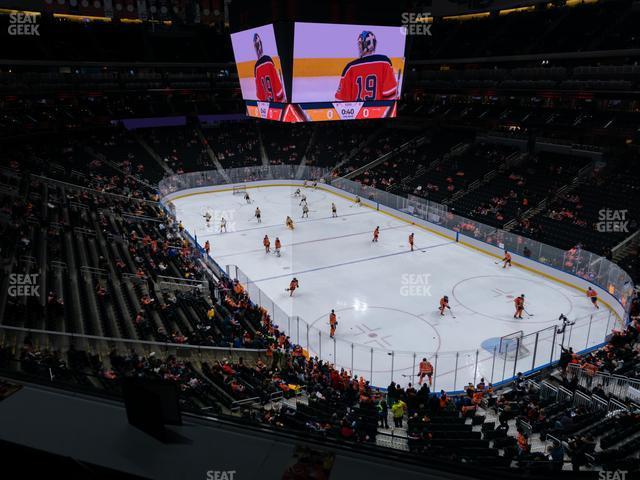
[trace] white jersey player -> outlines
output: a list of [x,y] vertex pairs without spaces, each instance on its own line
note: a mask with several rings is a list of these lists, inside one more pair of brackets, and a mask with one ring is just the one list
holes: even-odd
[[302,212],[302,217],[300,218],[308,218],[309,209],[307,204],[306,203],[303,205]]
[[259,208],[260,207],[257,207],[254,215],[257,220],[258,223],[261,223],[261,212]]
[[332,216],[333,218],[337,217],[337,208],[335,204],[335,203],[332,202],[331,206]]
[[300,198],[301,193],[300,188],[297,188],[294,192],[294,197],[298,198],[299,196]]
[[247,204],[250,204],[251,203],[251,199],[248,192],[245,192],[244,198]]
[[302,205],[307,203],[307,199],[305,195],[303,194],[302,193],[301,198],[299,205]]
[[227,232],[227,222],[225,218],[223,217],[222,216],[220,223],[220,233],[225,232]]
[[206,227],[209,228],[210,226],[210,222],[212,217],[210,213],[208,211],[203,215],[203,219],[204,217],[206,223]]

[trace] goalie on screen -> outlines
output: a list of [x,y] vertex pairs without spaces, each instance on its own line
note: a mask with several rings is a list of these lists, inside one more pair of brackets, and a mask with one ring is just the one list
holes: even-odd
[[268,101],[281,102],[285,101],[285,96],[281,81],[273,60],[270,56],[263,53],[263,46],[260,36],[256,33],[253,38],[254,47],[258,59],[254,68],[254,73],[256,85],[256,95],[258,100],[263,101]]
[[393,71],[391,60],[385,55],[375,53],[377,42],[375,35],[370,31],[363,31],[358,37],[359,58],[348,63],[343,70],[335,97],[338,101],[356,101],[391,100],[397,97],[398,83]]

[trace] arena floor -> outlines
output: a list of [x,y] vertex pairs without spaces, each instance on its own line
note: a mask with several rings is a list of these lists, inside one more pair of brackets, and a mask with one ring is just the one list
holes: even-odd
[[[293,340],[309,348],[310,353],[364,376],[377,386],[386,387],[392,379],[403,384],[417,380],[418,362],[427,356],[436,369],[435,388],[453,391],[483,377],[494,383],[511,376],[514,370],[526,371],[549,362],[552,344],[555,338],[553,358],[558,359],[561,342],[580,350],[601,343],[614,322],[606,307],[596,311],[583,293],[517,267],[503,269],[494,258],[387,214],[362,206],[327,190],[303,188],[310,209],[309,218],[302,218],[300,199],[294,197],[295,187],[273,186],[248,189],[252,204],[247,204],[242,195],[228,191],[185,195],[174,200],[176,216],[202,246],[207,239],[211,244],[211,255],[221,266],[236,265],[285,313],[301,318],[283,325]],[[523,348],[516,366],[510,355],[493,355],[501,337],[517,331],[524,331]],[[266,254],[262,243],[265,233],[274,242],[278,236],[283,244],[281,256]],[[513,297],[523,293],[526,297],[526,313],[523,319],[514,319]],[[562,335],[554,334],[560,312],[577,322]],[[328,314],[334,308],[339,318],[335,342],[329,338]],[[436,307],[442,295],[449,295],[451,310],[441,317]],[[285,290],[294,276],[299,280],[300,287],[291,298]],[[294,231],[284,227],[287,214],[295,221]],[[408,235],[415,232],[415,251],[409,251]],[[227,219],[227,233],[219,233],[220,217]],[[379,243],[371,242],[375,226],[380,226]],[[212,215],[211,226],[207,228],[203,215],[208,211]],[[253,217],[256,207],[262,211],[262,224]],[[338,218],[331,217],[331,202],[336,203]],[[537,335],[531,333],[545,329]]]

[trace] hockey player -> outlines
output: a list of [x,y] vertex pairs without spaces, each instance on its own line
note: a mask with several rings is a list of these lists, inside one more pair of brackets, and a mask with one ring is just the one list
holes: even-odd
[[302,212],[302,217],[300,218],[308,218],[309,209],[306,203],[303,205]]
[[422,385],[423,380],[426,375],[428,378],[429,386],[433,385],[432,384],[433,366],[426,358],[423,358],[419,365],[419,385]]
[[258,223],[261,223],[261,212],[258,206],[255,211],[255,218],[256,218]]
[[248,192],[245,192],[244,199],[248,205],[249,204],[251,203],[251,200]]
[[225,232],[227,232],[227,222],[225,218],[223,217],[221,217],[220,226],[220,233]]
[[336,329],[338,323],[337,321],[337,317],[334,310],[332,309],[329,317],[330,333],[330,338],[334,338]]
[[598,296],[597,292],[590,287],[589,286],[586,292],[587,297],[589,298],[596,309],[599,309],[598,300]]
[[293,231],[294,228],[294,224],[292,219],[288,216],[287,215],[285,223],[286,227]]
[[520,296],[515,298],[514,300],[515,308],[514,318],[522,319],[522,314],[525,308],[524,303],[525,305],[525,296],[526,295],[522,294]]
[[380,229],[378,225],[374,230],[373,233],[373,237],[372,242],[377,243],[379,238]]
[[298,198],[299,196],[300,198],[301,193],[300,188],[297,188],[294,192],[294,197]]
[[337,217],[337,209],[335,203],[332,202],[331,206],[332,216],[333,218]]
[[256,86],[256,92],[257,100],[261,101],[276,102],[282,102],[286,101],[285,94],[280,76],[274,62],[270,56],[264,54],[262,42],[259,35],[256,32],[253,37],[254,48],[258,59],[255,64],[254,69],[254,74]]
[[208,211],[203,215],[203,219],[204,217],[206,223],[206,227],[209,228],[210,226],[210,221],[212,217],[210,213]]
[[562,324],[557,330],[557,334],[564,334],[567,326],[575,325],[575,321],[572,322],[568,320],[568,319],[565,315],[561,313],[558,320],[562,322]]
[[205,243],[204,248],[205,251],[207,255],[209,255],[210,249],[210,243],[208,239]]
[[447,309],[451,310],[450,306],[449,305],[449,301],[448,296],[444,295],[440,300],[439,305],[440,316],[444,316],[444,312],[446,308]]
[[295,277],[291,280],[289,288],[288,288],[284,290],[290,292],[290,296],[293,296],[293,292],[298,288],[299,288],[299,283],[298,281]]
[[312,185],[313,190],[314,189],[317,189],[317,181],[314,181]]
[[302,205],[307,203],[307,199],[305,195],[306,194],[301,194],[301,199],[299,205]]
[[359,58],[348,63],[343,70],[335,97],[339,101],[350,102],[354,101],[389,100],[397,98],[398,83],[394,73],[391,61],[386,55],[376,54],[377,40],[373,32],[365,30],[360,33],[357,40],[359,54]]
[[511,267],[511,262],[512,258],[510,253],[506,250],[505,251],[504,256],[502,260],[503,264],[503,269],[507,267],[507,266]]
[[265,249],[265,253],[270,253],[270,241],[268,235],[265,235],[263,241],[263,245]]
[[356,206],[361,206],[361,201],[360,197],[356,195],[355,200],[354,199]]
[[414,251],[414,234],[413,232],[409,235],[409,239],[408,239],[410,247],[410,251]]
[[275,242],[275,252],[278,257],[280,257],[281,256],[280,252],[281,248],[281,242],[279,238],[280,237],[276,237]]

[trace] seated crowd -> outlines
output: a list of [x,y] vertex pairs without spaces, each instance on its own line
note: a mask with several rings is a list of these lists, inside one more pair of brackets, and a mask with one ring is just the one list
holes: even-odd
[[[80,340],[68,346],[29,334],[6,337],[0,349],[0,367],[89,388],[99,388],[118,394],[122,377],[134,376],[165,379],[178,385],[182,407],[199,412],[239,413],[241,418],[270,426],[349,441],[375,443],[388,432],[389,417],[395,433],[405,431],[409,450],[424,457],[508,467],[513,461],[532,468],[560,468],[567,462],[576,470],[588,464],[610,465],[613,448],[624,440],[610,435],[612,424],[631,434],[636,434],[635,413],[618,413],[613,422],[602,413],[543,396],[542,388],[519,377],[512,386],[497,388],[483,379],[456,395],[431,391],[431,381],[403,388],[394,382],[384,391],[370,385],[364,377],[316,358],[288,336],[282,325],[275,324],[268,312],[251,299],[243,283],[219,271],[211,273],[208,255],[188,238],[180,221],[165,213],[151,184],[163,175],[148,176],[154,162],[148,163],[128,132],[110,132],[89,137],[83,149],[63,141],[31,149],[24,157],[16,150],[8,153],[0,194],[1,256],[13,273],[28,273],[32,267],[26,258],[36,258],[50,270],[44,279],[47,295],[39,305],[6,302],[2,323],[27,328],[42,327],[72,334],[88,334],[112,338],[107,354],[100,355]],[[575,171],[556,159],[535,159],[517,169],[506,169],[499,174],[502,191],[469,210],[475,218],[495,217],[511,205],[529,206],[529,193],[537,200],[547,193],[538,183],[549,174],[561,180],[572,178]],[[601,371],[638,377],[637,319],[623,332],[615,332],[607,347],[581,357],[566,351],[560,363],[561,369],[571,361],[590,373]],[[481,146],[450,170],[435,170],[447,184],[463,188],[468,166],[479,177],[473,165],[475,157],[489,155],[498,166],[510,152]],[[393,141],[374,141],[357,161],[362,165],[388,151],[407,138],[398,132]],[[237,153],[234,132],[222,129],[219,159],[226,161]],[[167,345],[222,347],[214,353],[172,354],[163,348]],[[533,434],[554,439],[548,452],[532,451]],[[381,166],[383,178],[370,184],[392,186],[394,162]],[[149,141],[164,147],[178,167],[180,154],[169,142],[150,136]],[[259,154],[249,126],[244,124],[244,147],[258,158]],[[605,421],[608,429],[584,431],[595,421]],[[153,346],[132,346],[123,340],[144,340],[154,342]],[[577,206],[582,198],[576,193],[563,199]],[[401,155],[419,155],[419,149],[411,147]],[[488,419],[488,410],[493,409],[499,424]],[[250,349],[240,358],[233,348]],[[49,152],[54,152],[56,162],[47,162]],[[74,179],[62,185],[56,178]],[[632,315],[638,315],[637,302],[632,308]],[[467,228],[456,220],[455,229]],[[88,161],[78,166],[77,157]]]

